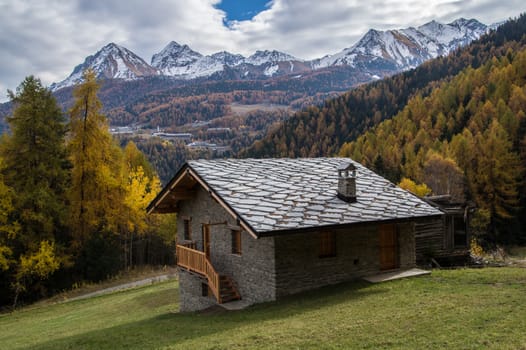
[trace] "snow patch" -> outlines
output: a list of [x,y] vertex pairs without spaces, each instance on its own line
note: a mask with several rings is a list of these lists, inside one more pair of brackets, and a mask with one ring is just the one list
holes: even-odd
[[271,66],[270,66],[265,69],[263,74],[270,77],[277,73],[279,69],[279,66],[277,65],[273,65]]

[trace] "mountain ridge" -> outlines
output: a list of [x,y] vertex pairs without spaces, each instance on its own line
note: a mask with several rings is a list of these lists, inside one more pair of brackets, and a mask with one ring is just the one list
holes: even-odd
[[429,59],[447,54],[458,47],[466,44],[479,37],[493,27],[473,19],[460,18],[448,24],[431,21],[416,28],[394,29],[383,31],[371,29],[355,44],[334,54],[311,60],[305,60],[277,50],[259,50],[248,57],[238,54],[222,51],[209,55],[205,55],[193,50],[187,45],[172,41],[159,52],[154,54],[149,64],[143,59],[124,47],[110,43],[93,55],[88,56],[82,64],[77,65],[69,77],[62,81],[51,85],[53,91],[78,84],[81,80],[82,71],[88,68],[94,69],[99,79],[113,79],[134,80],[149,76],[161,75],[180,80],[191,80],[199,78],[210,78],[226,72],[241,79],[265,79],[292,74],[300,74],[334,66],[347,66],[360,69],[374,80],[395,73],[413,68]]

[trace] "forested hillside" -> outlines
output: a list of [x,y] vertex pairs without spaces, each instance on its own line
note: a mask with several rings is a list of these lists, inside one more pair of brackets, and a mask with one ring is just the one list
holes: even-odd
[[[313,103],[317,104],[322,103],[323,99],[336,93],[340,93],[355,85],[367,80],[367,75],[342,67],[331,67],[293,78],[289,76],[277,77],[270,80],[236,80],[236,77],[222,77],[217,80],[196,79],[191,82],[180,81],[163,77],[149,77],[135,81],[107,80],[102,81],[99,95],[104,107],[103,111],[107,115],[111,125],[125,125],[136,123],[149,127],[161,127],[173,129],[191,120],[210,120],[219,116],[229,115],[229,103],[244,103],[248,104],[269,103],[288,105],[292,108],[303,108]],[[66,109],[72,105],[71,88],[58,90],[55,94],[59,103]],[[9,104],[0,106],[0,116],[9,114],[10,108]]]
[[[494,235],[491,239],[526,240],[526,235],[517,236],[517,223],[512,219],[525,216],[524,210],[519,210],[520,198],[525,198],[523,177],[526,163],[526,49],[515,51],[509,49],[501,59],[493,58],[477,69],[467,68],[449,81],[443,83],[424,99],[419,95],[411,98],[406,107],[392,119],[383,122],[354,141],[343,145],[339,154],[357,160],[396,181],[405,177],[430,185],[435,194],[466,193],[468,198],[474,201],[478,209],[479,218],[486,217],[490,232]],[[450,182],[455,178],[460,179],[455,183]]]
[[413,70],[373,83],[361,86],[337,98],[329,100],[319,107],[312,107],[297,113],[280,127],[268,133],[264,139],[255,143],[240,155],[256,157],[286,156],[290,157],[307,156],[323,156],[336,154],[344,142],[351,141],[383,120],[390,118],[404,108],[410,98],[415,95],[428,96],[441,81],[449,79],[467,67],[477,68],[494,58],[504,57],[509,50],[518,51],[526,45],[526,15],[521,15],[518,19],[508,21],[497,29],[466,47],[455,51],[451,55],[430,61]]

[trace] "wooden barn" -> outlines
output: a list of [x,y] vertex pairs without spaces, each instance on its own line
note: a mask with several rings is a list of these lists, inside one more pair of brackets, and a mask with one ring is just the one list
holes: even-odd
[[421,223],[417,224],[416,247],[416,251],[417,263],[424,265],[436,264],[440,265],[462,265],[470,263],[470,246],[471,236],[469,228],[469,222],[474,205],[463,200],[455,200],[449,195],[436,195],[422,198],[428,203],[444,212],[443,222],[435,222]]
[[247,159],[201,160],[187,162],[151,204],[147,210],[151,213],[177,213],[177,263],[180,268],[180,303],[182,311],[197,310],[239,299],[252,303],[271,301],[290,294],[386,271],[413,268],[416,264],[418,238],[434,230],[443,231],[444,213],[440,210],[348,158],[306,158],[302,159]]

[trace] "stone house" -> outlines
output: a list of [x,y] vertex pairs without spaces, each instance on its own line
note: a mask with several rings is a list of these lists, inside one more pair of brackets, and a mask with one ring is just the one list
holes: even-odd
[[148,207],[148,213],[177,213],[177,263],[180,268],[180,303],[182,311],[192,311],[238,299],[251,303],[272,301],[293,293],[354,279],[388,270],[413,268],[416,263],[415,238],[418,234],[417,228],[431,226],[443,229],[443,212],[348,158],[306,158],[302,159],[237,159],[188,161]]

